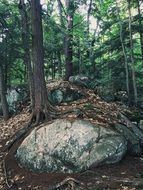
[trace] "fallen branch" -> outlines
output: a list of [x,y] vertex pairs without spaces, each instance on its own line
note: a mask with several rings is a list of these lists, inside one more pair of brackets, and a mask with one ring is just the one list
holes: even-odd
[[132,178],[134,179],[127,178],[111,177],[106,180],[111,180],[117,182],[129,185],[136,187],[143,187],[143,178]]
[[75,186],[83,186],[83,183],[78,180],[75,179],[70,177],[68,177],[61,182],[49,188],[49,190],[55,190],[61,188],[63,189],[63,186],[67,186],[69,189],[70,190],[75,190]]

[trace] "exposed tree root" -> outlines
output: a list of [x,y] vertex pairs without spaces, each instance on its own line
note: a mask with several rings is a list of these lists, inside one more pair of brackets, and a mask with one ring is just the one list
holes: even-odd
[[48,112],[49,111],[41,110],[34,110],[32,113],[31,118],[29,123],[32,124],[34,121],[34,126],[37,126],[44,121],[47,121],[49,118],[51,121],[51,118]]
[[3,160],[2,161],[2,166],[5,179],[5,183],[6,185],[8,190],[18,190],[17,183],[16,185],[15,181],[11,180],[9,182],[9,180],[6,167],[5,163],[5,159],[6,155],[5,153]]
[[29,130],[33,128],[33,126],[32,128],[30,124],[27,125],[23,128],[19,130],[16,134],[14,134],[8,144],[6,144],[4,150],[3,151],[5,152],[10,150],[14,143],[21,139],[23,136],[27,134]]
[[[21,129],[15,134],[13,136],[9,142],[7,146],[6,144],[4,151],[9,151],[13,145],[15,143],[21,139],[22,137],[26,136],[26,133],[27,135],[29,131],[36,127],[40,124],[45,121],[49,121],[56,118],[61,114],[59,113],[56,114],[56,111],[54,115],[54,113],[51,113],[51,106],[49,110],[47,108],[39,110],[35,110],[33,111],[29,122],[25,127]],[[52,111],[54,110],[55,111],[53,108]]]
[[83,183],[73,178],[69,177],[68,177],[61,182],[56,185],[49,188],[49,190],[56,190],[61,189],[64,190],[62,189],[66,188],[66,190],[71,190],[82,189]]
[[12,186],[13,185],[9,183],[6,169],[5,163],[5,159],[3,159],[2,163],[3,171],[5,178],[5,182],[8,188],[11,188]]

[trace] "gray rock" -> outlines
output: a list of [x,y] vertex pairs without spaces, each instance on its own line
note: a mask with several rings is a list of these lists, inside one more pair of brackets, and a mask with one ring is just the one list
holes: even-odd
[[76,90],[71,89],[67,87],[65,88],[60,87],[59,89],[55,89],[50,91],[48,95],[48,98],[52,105],[59,105],[61,103],[65,103],[72,102],[76,100],[81,99],[85,97],[82,93]]
[[[18,93],[15,89],[9,90],[9,88],[6,96],[9,110],[9,112],[13,112],[11,113],[16,112],[16,103],[18,100],[19,93],[18,95]],[[2,110],[2,106],[0,101],[0,115],[3,115]]]
[[18,161],[21,165],[35,171],[58,172],[65,172],[69,173],[74,172],[79,172],[95,166],[106,164],[110,164],[119,162],[125,154],[127,149],[127,143],[125,139],[120,135],[110,129],[96,126],[87,121],[83,120],[79,120],[71,121],[64,119],[60,119],[55,121],[51,124],[44,126],[39,129],[34,129],[29,136],[25,138],[25,139],[17,150],[16,157]]
[[142,131],[143,129],[143,120],[140,120],[139,123],[139,127]]
[[64,95],[63,103],[64,102],[71,102],[75,101],[79,99],[81,99],[85,97],[85,95],[78,91],[77,90],[71,89],[67,87],[68,88],[63,89]]
[[[20,103],[26,100],[27,100],[28,96],[28,91],[26,87],[21,86],[20,88],[20,86],[18,87],[12,88],[7,90],[7,94],[6,96],[8,104],[9,110],[9,112],[13,113],[16,112],[19,107]],[[0,111],[1,109],[1,101],[0,103]]]
[[141,142],[143,133],[139,133],[141,132],[139,129],[139,128],[132,124],[132,125],[129,126],[131,127],[128,127],[125,125],[119,123],[115,125],[115,129],[122,135],[125,137],[128,143],[128,151],[131,155],[135,155],[136,156],[141,155],[142,151],[142,149],[140,145],[140,140]]
[[11,89],[9,89],[7,93],[7,100],[9,108],[9,111],[15,112],[16,110],[16,103],[18,100],[19,93],[14,89],[9,90]]
[[57,105],[61,103],[63,100],[63,93],[60,89],[56,89],[51,91],[50,90],[50,94],[49,92],[48,98],[53,105]]
[[81,75],[78,75],[74,76],[70,76],[69,78],[69,82],[73,83],[74,84],[81,86],[86,87],[88,86],[89,78],[87,76]]

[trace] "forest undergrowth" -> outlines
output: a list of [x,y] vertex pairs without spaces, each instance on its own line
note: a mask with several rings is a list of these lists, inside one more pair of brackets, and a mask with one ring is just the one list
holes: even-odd
[[[83,173],[70,175],[66,174],[61,174],[37,173],[33,173],[24,169],[19,167],[16,162],[14,158],[14,154],[18,146],[21,141],[21,139],[14,143],[11,149],[8,153],[3,151],[10,142],[14,134],[15,134],[21,129],[28,124],[31,114],[30,108],[26,103],[21,111],[14,115],[7,121],[5,121],[0,117],[0,189],[3,190],[9,189],[30,190],[38,189],[39,190],[57,189],[59,187],[55,185],[61,183],[59,189],[63,189],[68,188],[73,190],[78,189],[101,190],[115,189],[122,190],[139,190],[143,189],[143,157],[130,157],[128,156],[120,163],[116,165],[106,166],[99,167],[92,171],[88,171]],[[62,103],[55,107],[61,114],[58,118],[67,118],[75,120],[79,118],[82,119],[89,120],[91,123],[100,125],[104,127],[111,127],[114,123],[119,122],[118,114],[121,113],[131,115],[140,111],[136,108],[132,108],[118,102],[119,103],[112,102],[108,103],[104,101],[97,95],[95,91],[84,88],[78,87],[69,83],[70,82],[55,81],[57,82],[52,82],[47,85],[49,90],[53,89],[64,88],[69,88],[80,92],[86,96],[73,102],[66,103]],[[71,185],[68,180],[62,183],[64,179],[69,179],[65,177],[69,177],[74,181],[71,181],[77,185]],[[77,181],[80,181],[82,185],[76,184]]]

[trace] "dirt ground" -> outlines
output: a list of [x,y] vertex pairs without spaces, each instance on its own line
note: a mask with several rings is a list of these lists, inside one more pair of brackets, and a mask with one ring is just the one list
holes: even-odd
[[[6,167],[10,179],[14,179],[17,189],[26,190],[35,190],[33,189],[42,190],[47,190],[59,183],[67,177],[71,177],[83,183],[83,185],[81,185],[81,189],[98,190],[110,190],[108,189],[117,190],[142,190],[143,188],[143,159],[141,158],[126,157],[122,162],[116,165],[108,166],[104,166],[93,169],[90,171],[85,172],[78,174],[68,175],[70,174],[54,173],[40,173],[40,174],[27,171],[27,170],[19,167],[16,162],[13,156],[11,154],[6,160]],[[59,188],[62,189],[66,189],[63,187]]]
[[[83,184],[76,188],[73,189],[77,189],[98,190],[143,190],[143,157],[131,157],[127,156],[119,163],[115,165],[106,166],[102,166],[82,173],[74,174],[51,173],[34,173],[25,169],[20,167],[17,163],[14,157],[14,153],[18,144],[14,145],[9,154],[5,160],[5,165],[6,173],[4,170],[0,177],[1,180],[0,189],[5,190],[9,189],[14,190],[35,190],[33,189],[41,190],[45,190],[54,189],[55,185],[59,183],[68,177],[72,177],[74,179],[79,181]],[[15,184],[10,188],[6,185],[8,185]],[[64,190],[66,186],[59,188]],[[5,181],[7,177],[8,182]]]
[[[89,190],[143,190],[143,156],[137,157],[133,157],[127,156],[119,163],[115,165],[103,166],[97,167],[82,173],[73,174],[53,173],[34,173],[25,169],[20,167],[17,163],[14,156],[16,150],[20,143],[21,143],[22,139],[14,144],[10,150],[8,154],[3,151],[6,146],[9,142],[11,138],[18,130],[22,128],[29,122],[30,116],[29,108],[25,107],[20,113],[16,115],[11,118],[6,122],[0,118],[0,190],[49,190],[60,189],[62,190],[67,189],[76,190],[80,189]],[[83,110],[82,117],[91,121],[91,122],[100,124],[106,127],[108,127],[112,121],[113,122],[117,120],[116,116],[118,111],[122,109],[115,104],[110,104],[103,102],[97,95],[96,97],[93,92],[92,95],[84,99],[75,102],[71,104],[64,104],[56,108],[62,110],[69,110],[74,107],[75,108],[79,108]],[[74,182],[73,185],[66,180],[65,185],[61,185],[64,179],[70,179]],[[65,117],[75,118],[75,115],[69,114],[68,116],[66,115]],[[91,113],[96,113],[96,117],[93,118]]]

